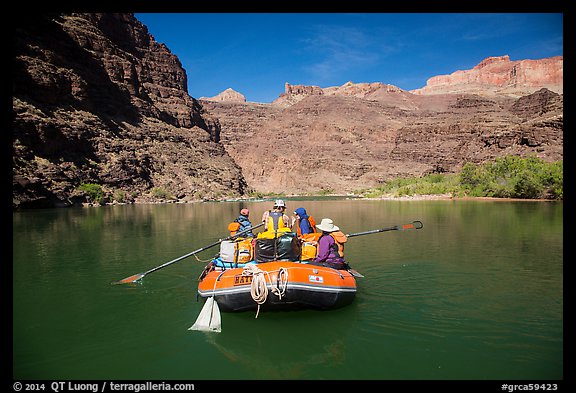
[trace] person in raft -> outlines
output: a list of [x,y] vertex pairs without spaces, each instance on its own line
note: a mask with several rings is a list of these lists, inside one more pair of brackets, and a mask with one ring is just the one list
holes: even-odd
[[314,219],[308,215],[304,207],[298,207],[294,212],[295,216],[292,220],[292,227],[296,226],[296,232],[300,238],[303,234],[304,235],[316,232],[315,223]]
[[346,235],[340,231],[340,228],[334,224],[332,220],[328,218],[323,218],[320,224],[316,225],[316,228],[323,232],[318,241],[318,253],[316,258],[308,264],[324,266],[333,268],[339,270],[347,270],[349,267],[344,258],[344,244],[347,240]]
[[285,213],[286,207],[284,200],[278,199],[274,202],[273,209],[268,211],[264,211],[262,218],[262,223],[264,223],[267,230],[278,231],[279,228],[291,228],[291,224],[290,219]]
[[[228,229],[230,232],[230,236],[234,236],[239,232],[247,230],[252,227],[252,225],[249,219],[249,210],[245,208],[241,209],[239,217],[232,222],[228,225]],[[243,237],[254,237],[252,230],[250,230],[242,234]]]
[[[239,217],[234,221],[240,224],[240,225],[238,229],[238,233],[246,230],[252,227],[252,225],[249,219],[249,210],[246,208],[242,208],[244,209],[241,209]],[[245,233],[244,232],[244,237],[254,237],[254,235],[252,231],[251,230]]]

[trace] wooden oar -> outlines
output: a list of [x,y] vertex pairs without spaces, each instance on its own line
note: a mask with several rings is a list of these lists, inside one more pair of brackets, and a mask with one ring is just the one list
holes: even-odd
[[221,239],[213,243],[191,252],[187,254],[165,263],[161,265],[151,269],[145,272],[136,274],[123,279],[112,283],[113,284],[119,284],[132,283],[142,279],[146,275],[170,265],[181,260],[215,246],[226,240],[231,240],[254,229],[264,225],[264,222],[239,232],[233,235],[223,239]]
[[423,225],[421,221],[413,221],[412,223],[393,226],[391,227],[356,233],[348,234],[346,235],[348,238],[357,236],[370,234],[383,232],[387,231],[398,230],[419,229],[423,228]]

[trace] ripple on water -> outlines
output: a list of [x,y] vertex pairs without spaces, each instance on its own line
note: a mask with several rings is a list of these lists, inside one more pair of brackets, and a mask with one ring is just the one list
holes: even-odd
[[486,285],[473,271],[464,271],[448,270],[433,264],[425,263],[398,266],[390,270],[378,272],[367,270],[370,277],[375,277],[361,284],[363,288],[357,297],[366,319],[362,327],[371,333],[394,337],[405,336],[433,336],[442,337],[469,330],[471,320],[478,322],[478,311],[470,308],[470,303],[483,292]]

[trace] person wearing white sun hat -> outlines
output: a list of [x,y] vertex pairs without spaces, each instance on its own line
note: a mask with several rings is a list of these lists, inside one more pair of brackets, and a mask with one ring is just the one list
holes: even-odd
[[323,232],[318,241],[318,252],[317,256],[310,264],[325,266],[340,270],[347,270],[349,267],[344,258],[344,244],[347,240],[346,235],[340,231],[340,228],[334,224],[332,219],[328,218],[323,218],[320,224],[317,224],[316,227]]
[[316,225],[317,228],[324,232],[326,232],[330,233],[335,231],[339,231],[340,228],[338,226],[334,225],[333,220],[332,220],[328,218],[323,218],[320,224]]

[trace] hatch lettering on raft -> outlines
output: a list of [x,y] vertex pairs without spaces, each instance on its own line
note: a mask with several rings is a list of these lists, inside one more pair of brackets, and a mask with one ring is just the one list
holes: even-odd
[[236,275],[234,279],[234,286],[239,285],[244,285],[251,284],[252,282],[252,276],[246,275],[241,275],[243,274],[239,275]]

